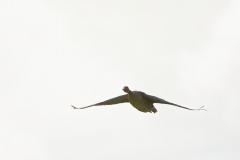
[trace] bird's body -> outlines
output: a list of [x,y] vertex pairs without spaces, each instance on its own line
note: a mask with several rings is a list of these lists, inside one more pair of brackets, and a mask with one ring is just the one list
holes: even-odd
[[145,98],[144,95],[145,93],[138,91],[134,91],[131,93],[127,94],[127,95],[129,102],[133,107],[142,112],[155,112],[153,113],[157,112],[157,111],[152,102]]
[[157,112],[157,110],[154,106],[153,103],[158,103],[167,104],[190,110],[204,110],[202,106],[200,109],[192,109],[175,104],[164,100],[160,98],[154,96],[148,95],[146,93],[139,91],[131,91],[128,87],[124,86],[123,91],[127,93],[127,94],[116,97],[105,101],[88,106],[80,108],[75,108],[77,107],[71,106],[75,109],[82,109],[94,106],[105,105],[111,105],[121,103],[129,102],[133,107],[142,112],[146,112],[155,113]]

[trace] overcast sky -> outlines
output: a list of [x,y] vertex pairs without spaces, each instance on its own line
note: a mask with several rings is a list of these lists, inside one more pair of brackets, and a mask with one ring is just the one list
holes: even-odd
[[[0,110],[0,160],[93,160],[97,159],[112,160],[134,159],[143,160],[180,160],[240,160],[240,155],[240,62],[240,0],[200,0],[196,1],[188,0],[151,0],[147,1],[135,0],[110,1],[56,0],[0,0]],[[158,112],[155,114],[139,112],[129,104],[121,104],[110,106],[99,106],[83,110],[72,110],[71,105],[82,107],[124,94],[122,89],[125,85],[134,90],[139,90],[144,92],[190,108],[200,108],[203,104],[208,111],[191,111],[167,105],[155,104]]]

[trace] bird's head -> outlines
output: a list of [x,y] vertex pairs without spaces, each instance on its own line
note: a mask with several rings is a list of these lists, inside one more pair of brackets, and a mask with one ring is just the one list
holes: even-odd
[[124,86],[122,90],[127,93],[131,92],[130,91],[130,89],[126,86]]

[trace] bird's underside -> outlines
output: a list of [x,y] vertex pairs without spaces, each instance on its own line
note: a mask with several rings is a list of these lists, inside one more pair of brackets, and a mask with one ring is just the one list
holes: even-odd
[[72,105],[73,108],[76,109],[83,109],[95,106],[108,105],[112,105],[122,103],[130,103],[133,107],[142,112],[146,112],[155,113],[157,112],[156,108],[152,105],[155,103],[158,103],[171,105],[179,107],[184,109],[193,110],[206,110],[202,108],[205,106],[203,106],[198,109],[194,109],[186,107],[176,104],[172,103],[160,98],[154,96],[148,95],[143,92],[137,91],[131,91],[128,87],[124,87],[123,90],[123,91],[127,93],[127,94],[115,97],[115,98],[108,99],[108,100],[91,105],[84,107],[78,108]]

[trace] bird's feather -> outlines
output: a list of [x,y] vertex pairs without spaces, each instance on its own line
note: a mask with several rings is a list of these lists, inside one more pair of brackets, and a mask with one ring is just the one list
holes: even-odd
[[144,93],[144,97],[153,103],[158,103],[171,105],[186,109],[191,110],[205,110],[201,108],[204,108],[202,107],[198,109],[193,109],[186,107],[176,104],[169,102],[165,100],[151,95],[145,94]]
[[85,107],[77,108],[73,106],[71,106],[75,109],[83,109],[94,106],[107,105],[111,105],[121,103],[129,102],[128,97],[128,95],[126,94],[124,95],[123,95],[109,99],[105,101],[101,102],[91,105]]

